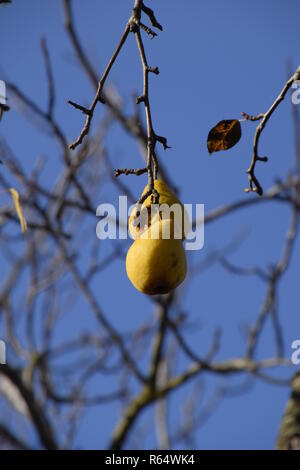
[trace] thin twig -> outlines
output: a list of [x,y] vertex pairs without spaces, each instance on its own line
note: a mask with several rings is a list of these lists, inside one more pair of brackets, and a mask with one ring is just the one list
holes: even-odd
[[125,175],[134,175],[139,176],[147,172],[149,170],[146,168],[142,168],[140,169],[114,169],[114,175],[117,177],[124,174]]
[[[149,73],[159,74],[159,67],[150,67],[148,64],[140,31],[142,29],[153,37],[157,34],[141,22],[141,15],[142,11],[149,17],[153,26],[161,30],[161,26],[157,21],[152,10],[144,6],[143,0],[135,0],[131,16],[127,24],[119,42],[105,70],[103,75],[98,84],[97,91],[91,106],[87,108],[73,101],[69,100],[69,104],[79,110],[86,115],[86,119],[85,124],[78,138],[69,147],[74,149],[81,144],[84,138],[89,132],[95,109],[98,102],[106,102],[102,95],[104,85],[112,67],[125,43],[130,32],[135,34],[137,45],[139,52],[143,69],[143,95],[137,98],[137,104],[143,102],[145,107],[146,122],[147,130],[147,159],[148,191],[140,198],[139,203],[142,203],[149,195],[153,195],[153,200],[156,204],[160,198],[154,187],[154,180],[157,176],[158,170],[158,162],[155,153],[155,146],[157,142],[161,143],[165,149],[169,148],[166,137],[156,135],[153,128],[149,98]],[[70,15],[70,7],[69,2],[65,0],[65,7],[68,20],[68,26],[70,33],[74,38],[74,29],[73,31]],[[125,169],[116,171],[116,176],[132,174],[139,175],[144,173],[144,171],[140,172]]]

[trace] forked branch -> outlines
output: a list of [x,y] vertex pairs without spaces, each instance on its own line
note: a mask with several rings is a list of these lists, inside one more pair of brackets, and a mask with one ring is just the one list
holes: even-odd
[[261,134],[265,127],[268,121],[278,106],[284,99],[288,91],[291,87],[294,82],[300,80],[300,64],[297,69],[293,75],[288,79],[277,98],[270,107],[265,113],[261,113],[256,116],[252,116],[245,113],[241,113],[246,120],[255,121],[260,121],[256,129],[253,145],[253,149],[252,160],[250,166],[247,171],[249,179],[249,188],[245,188],[245,192],[257,192],[261,197],[263,194],[263,189],[260,183],[255,174],[255,169],[257,161],[267,162],[268,158],[265,156],[261,157],[258,153],[258,147],[259,141]]
[[78,137],[69,147],[73,150],[82,143],[84,138],[89,133],[94,114],[98,102],[106,103],[103,97],[103,89],[107,78],[120,52],[128,37],[129,33],[133,33],[135,36],[140,57],[143,69],[143,94],[136,99],[137,104],[144,102],[147,127],[147,164],[146,169],[139,170],[125,169],[119,169],[114,172],[116,176],[123,174],[127,175],[132,174],[139,175],[147,172],[148,176],[148,191],[140,198],[139,203],[142,203],[149,195],[153,195],[153,201],[158,202],[159,196],[154,187],[154,179],[156,179],[158,171],[158,164],[155,152],[155,147],[157,142],[161,143],[165,149],[169,148],[166,137],[157,135],[153,128],[149,97],[149,74],[152,73],[158,75],[159,71],[158,67],[150,67],[148,64],[141,34],[141,29],[143,30],[153,38],[157,35],[153,30],[141,22],[142,11],[148,17],[153,27],[162,30],[162,27],[157,20],[152,10],[144,5],[143,0],[135,0],[131,16],[125,27],[124,31],[118,44],[99,82],[95,96],[89,109],[71,100],[68,101],[74,108],[79,110],[86,115],[85,123]]

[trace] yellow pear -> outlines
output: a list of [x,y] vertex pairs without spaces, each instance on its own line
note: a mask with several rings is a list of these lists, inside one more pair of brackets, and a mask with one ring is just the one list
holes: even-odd
[[[143,293],[151,295],[168,293],[182,283],[186,276],[187,269],[185,252],[182,245],[182,240],[173,238],[167,239],[163,239],[164,225],[168,224],[167,230],[170,230],[171,220],[161,220],[156,222],[140,237],[133,242],[127,254],[126,261],[126,269],[128,277],[136,289]],[[158,233],[158,238],[152,238],[149,232],[154,232]]]
[[[184,229],[187,229],[189,225],[189,219],[183,205],[178,198],[174,195],[165,182],[156,179],[154,182],[154,187],[159,194],[159,206],[163,215],[165,215],[164,210],[168,211],[174,204],[178,205],[176,210],[179,210],[179,214],[180,224],[175,227],[179,234],[176,238],[180,237],[181,239],[185,239],[184,233]],[[136,223],[137,209],[135,207],[129,218],[129,231],[133,239],[137,239],[154,223],[160,219],[159,212],[151,213],[151,196],[149,196],[143,203],[140,212],[144,210],[145,218],[143,219],[146,223],[146,225],[142,227]],[[172,211],[166,214],[166,220],[170,220],[174,221],[174,212]],[[171,230],[173,234],[175,230],[174,223],[171,223]],[[148,184],[142,194],[143,196],[148,190]]]

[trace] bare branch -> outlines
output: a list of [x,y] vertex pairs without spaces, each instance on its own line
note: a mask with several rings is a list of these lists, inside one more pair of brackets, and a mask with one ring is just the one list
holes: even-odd
[[253,145],[253,154],[251,163],[249,168],[247,172],[249,176],[249,188],[244,191],[248,192],[250,191],[257,192],[261,197],[263,194],[263,190],[261,185],[255,175],[255,169],[257,161],[267,162],[267,157],[260,157],[258,154],[258,147],[259,141],[261,134],[270,118],[279,105],[284,99],[286,94],[294,82],[300,79],[300,65],[294,74],[288,79],[280,93],[269,109],[265,113],[261,113],[257,116],[250,116],[245,113],[242,113],[245,118],[253,121],[260,120],[260,122],[256,129]]

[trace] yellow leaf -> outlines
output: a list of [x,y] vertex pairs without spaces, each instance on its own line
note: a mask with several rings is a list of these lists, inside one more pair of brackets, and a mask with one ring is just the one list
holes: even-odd
[[19,218],[20,223],[22,230],[23,233],[26,233],[27,229],[27,225],[20,202],[19,198],[19,194],[14,188],[10,188],[9,191],[11,194],[15,207],[17,214]]

